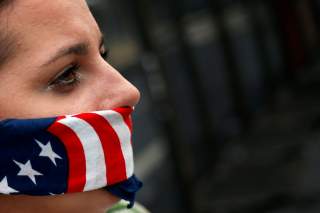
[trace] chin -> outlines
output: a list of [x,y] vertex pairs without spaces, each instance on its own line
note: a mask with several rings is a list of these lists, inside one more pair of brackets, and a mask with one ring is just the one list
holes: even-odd
[[45,196],[38,196],[16,195],[0,195],[0,212],[10,212],[14,213],[17,212],[32,213],[36,212],[57,213],[68,213],[72,212],[83,213],[104,213],[116,203],[121,199],[114,196],[105,190],[103,189],[96,190],[87,192],[64,194],[65,195]]

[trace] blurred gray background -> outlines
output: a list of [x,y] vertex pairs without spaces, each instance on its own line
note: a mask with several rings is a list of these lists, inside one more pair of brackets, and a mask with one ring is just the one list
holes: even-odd
[[255,213],[316,213],[320,212],[320,75],[319,48],[320,0],[87,0],[105,36],[106,45],[110,52],[109,62],[141,90],[142,97],[134,114],[134,138],[136,173],[144,182],[144,186],[137,199],[152,212]]

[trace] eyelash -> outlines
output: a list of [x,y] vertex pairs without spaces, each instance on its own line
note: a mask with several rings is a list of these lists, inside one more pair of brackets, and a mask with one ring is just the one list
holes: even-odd
[[[72,64],[64,69],[54,80],[49,83],[48,89],[57,89],[61,91],[61,92],[65,92],[68,91],[77,85],[80,81],[80,76],[81,78],[79,71],[80,65],[78,64]],[[109,55],[109,50],[105,50],[104,52],[100,54],[103,59],[106,60],[108,59]],[[71,77],[73,78],[71,79],[67,79]]]
[[109,58],[109,53],[110,53],[109,49],[107,49],[102,53],[100,54],[103,59],[106,60]]
[[80,82],[80,74],[78,71],[80,67],[78,64],[72,64],[65,68],[54,80],[49,83],[48,89],[54,89],[65,92],[66,91],[73,88],[76,84]]

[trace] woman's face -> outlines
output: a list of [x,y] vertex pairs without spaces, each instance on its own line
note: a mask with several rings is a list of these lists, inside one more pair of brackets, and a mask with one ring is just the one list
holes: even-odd
[[1,13],[0,33],[7,33],[9,41],[9,54],[4,63],[0,66],[0,119],[11,117],[19,118],[44,117],[89,111],[109,109],[122,106],[132,106],[138,103],[139,97],[139,91],[120,75],[118,71],[108,64],[104,58],[106,51],[100,29],[91,14],[84,0],[57,0],[53,1],[33,0],[17,0]]
[[[12,117],[17,118],[24,118],[45,117],[91,111],[110,109],[123,106],[134,106],[138,101],[140,96],[138,90],[120,75],[117,70],[110,66],[103,57],[106,52],[101,33],[84,0],[57,0],[53,1],[35,0],[15,0],[12,4],[2,10],[0,14],[0,47],[9,47],[0,49],[0,119]],[[12,212],[21,212],[20,206],[24,212],[42,211],[45,206],[47,212],[103,212],[106,207],[117,200],[103,190],[89,192],[50,197],[39,197],[33,198],[26,196],[0,196],[0,212],[4,208]]]

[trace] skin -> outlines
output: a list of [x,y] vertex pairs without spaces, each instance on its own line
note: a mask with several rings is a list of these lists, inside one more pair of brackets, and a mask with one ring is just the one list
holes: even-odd
[[[136,105],[140,97],[139,91],[125,79],[101,56],[105,51],[104,45],[101,45],[101,32],[96,22],[90,12],[84,0],[57,0],[53,1],[35,0],[16,0],[13,4],[0,13],[0,26],[7,26],[6,31],[15,38],[16,42],[14,53],[7,62],[0,67],[0,119],[11,118],[26,118],[45,117],[99,110],[104,110],[124,106],[132,106]],[[57,213],[78,212],[102,213],[113,204],[119,200],[103,189],[95,191],[54,196],[0,196],[0,212],[14,212],[34,213],[38,212]],[[55,57],[58,51],[78,44],[79,49],[73,53],[64,55],[60,57]],[[76,65],[77,69],[69,70]]]

